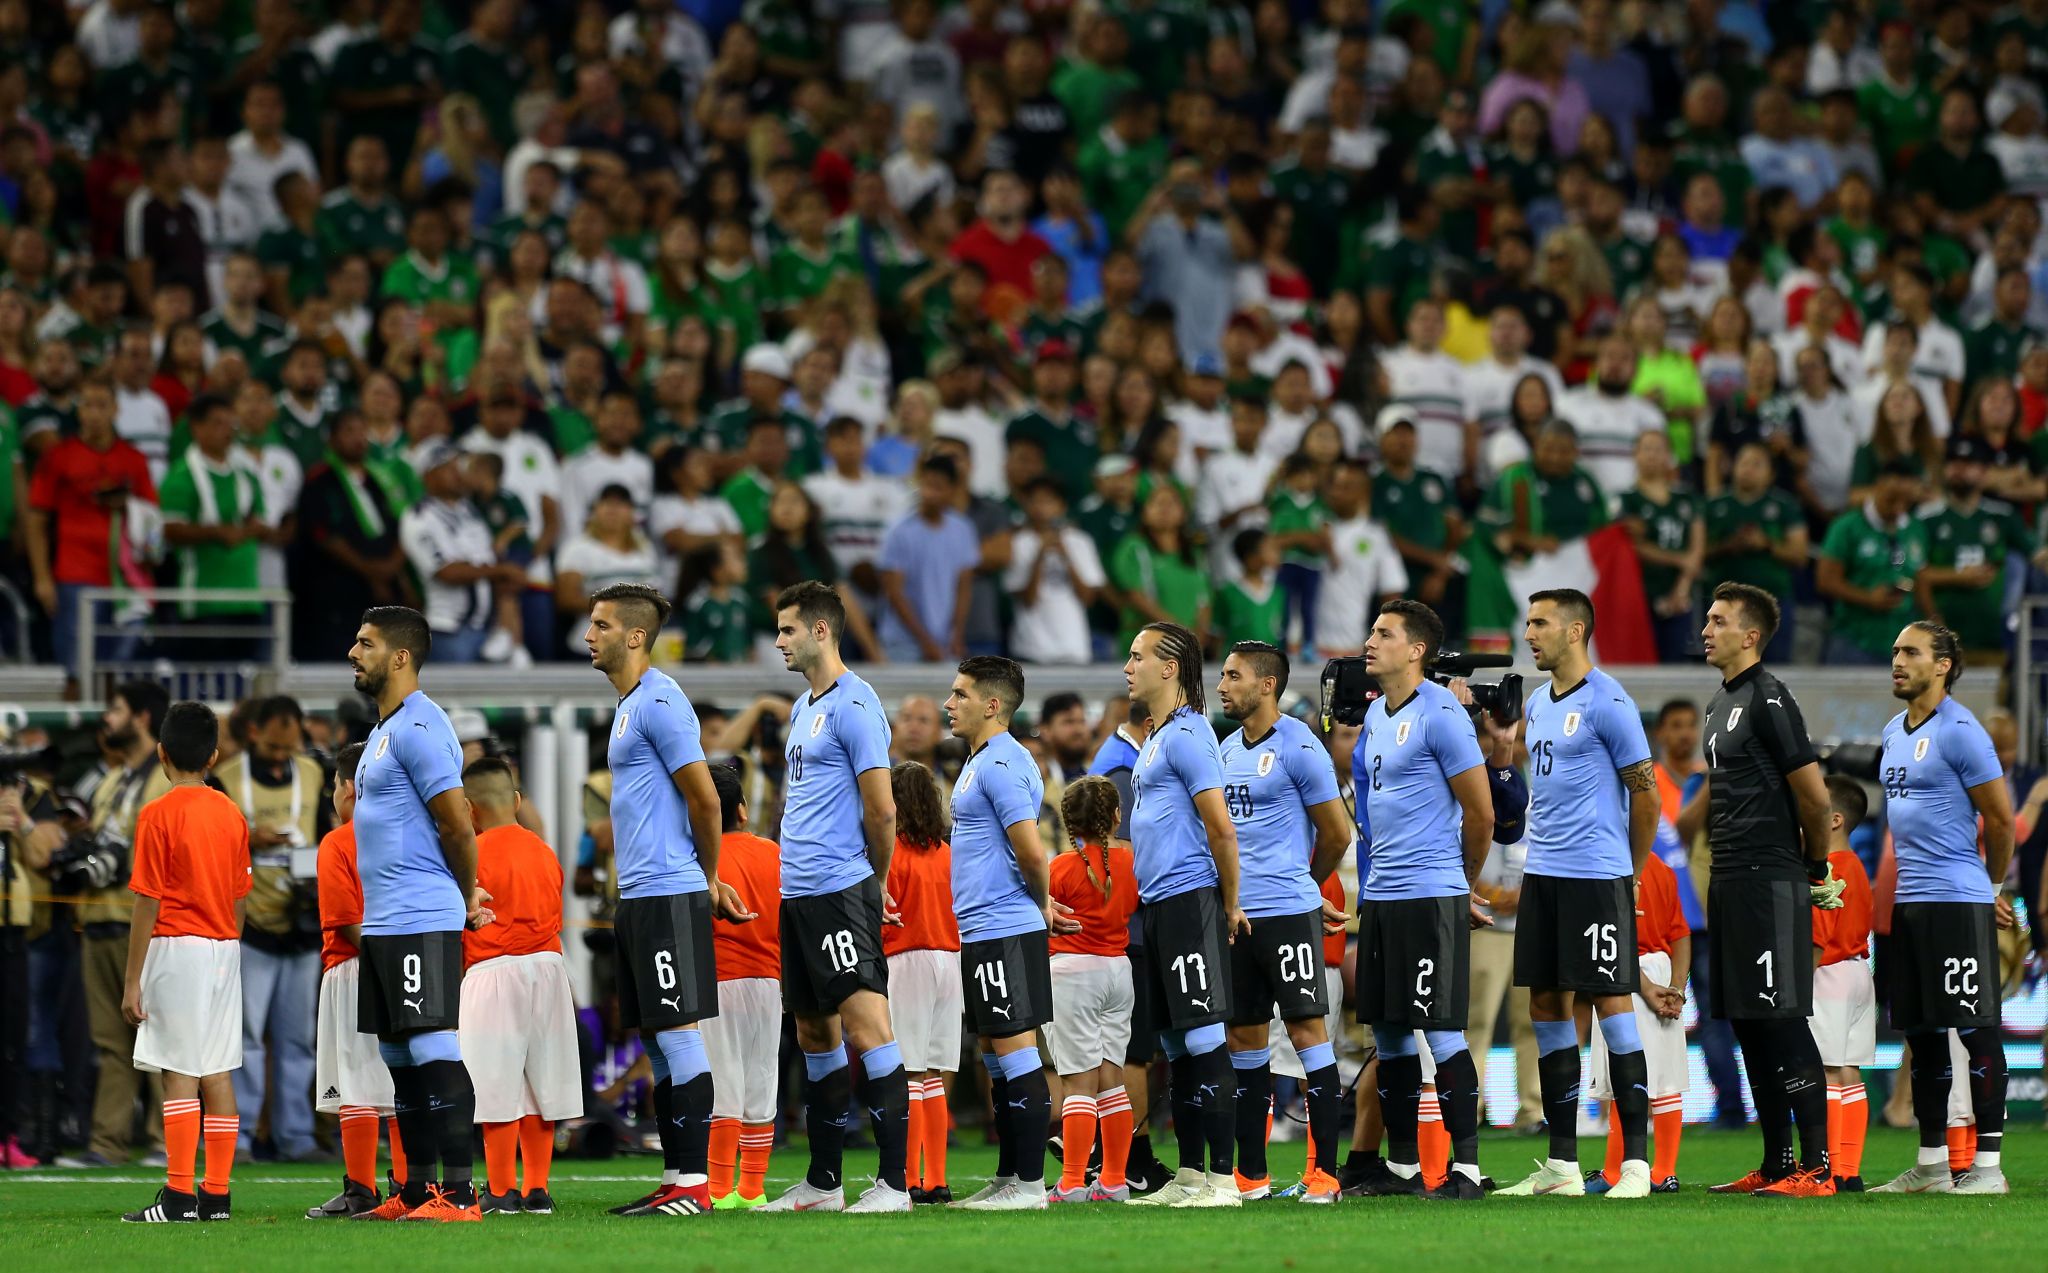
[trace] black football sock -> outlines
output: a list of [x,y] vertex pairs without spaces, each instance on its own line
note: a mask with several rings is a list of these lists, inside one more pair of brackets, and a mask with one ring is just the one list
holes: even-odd
[[[1247,1179],[1256,1181],[1268,1177],[1267,1147],[1268,1119],[1272,1109],[1272,1074],[1266,1050],[1261,1049],[1254,1053],[1233,1054],[1231,1060],[1234,1080],[1236,1154],[1241,1172]],[[1243,1059],[1250,1059],[1253,1064],[1241,1065]]]
[[1614,1114],[1621,1128],[1624,1160],[1647,1162],[1649,1103],[1647,1087],[1647,1056],[1643,1050],[1625,1053],[1609,1051],[1609,1073],[1615,1108]]
[[1315,1167],[1326,1174],[1336,1175],[1342,1095],[1342,1084],[1338,1068],[1334,1063],[1308,1072],[1304,1081],[1304,1096],[1310,1134],[1315,1143]]
[[992,1115],[991,1124],[997,1140],[998,1160],[995,1175],[999,1178],[1014,1178],[1016,1174],[1013,1136],[1011,1130],[1012,1111],[1009,1106],[1008,1081],[1001,1072],[1000,1063],[989,1053],[986,1071],[989,1079]]
[[806,1125],[810,1143],[810,1160],[805,1179],[816,1189],[833,1190],[842,1188],[843,1144],[848,1121],[851,1096],[849,1068],[842,1062],[825,1075],[809,1079],[806,1112]]
[[393,1084],[394,1116],[398,1121],[407,1159],[407,1176],[400,1195],[409,1206],[418,1206],[426,1201],[430,1184],[438,1184],[438,1120],[430,1110],[426,1078],[419,1065],[393,1066],[390,1070]]
[[1940,1032],[1909,1035],[1912,1103],[1919,1133],[1919,1146],[1925,1150],[1945,1146],[1947,1112],[1952,1076],[1952,1065],[1946,1036]]
[[707,1070],[679,1084],[672,1076],[669,1084],[672,1119],[677,1125],[677,1170],[682,1178],[708,1179],[708,1149],[713,1100],[713,1078]]
[[[878,1181],[899,1192],[907,1191],[906,1174],[909,1121],[909,1099],[907,1075],[894,1042],[870,1051],[865,1057],[877,1057],[887,1048],[886,1063],[892,1063],[890,1068],[880,1074],[866,1073],[865,1097],[875,1136],[878,1153]],[[1039,1149],[1042,1161],[1044,1135],[1041,1125]],[[1041,1073],[1040,1086],[1042,1095],[1046,1087]]]
[[1387,1162],[1413,1168],[1419,1166],[1418,1125],[1422,1081],[1420,1055],[1394,1056],[1381,1053],[1378,1066],[1378,1087],[1388,1147]]
[[657,1130],[662,1150],[664,1173],[679,1172],[681,1163],[681,1128],[677,1125],[672,1085],[667,1081],[658,1079],[653,1083],[652,1096]]
[[1201,1097],[1195,1077],[1194,1058],[1189,1054],[1169,1061],[1170,1087],[1170,1103],[1179,1158],[1178,1165],[1180,1169],[1204,1170],[1205,1144],[1202,1120]]
[[1435,1082],[1445,1129],[1452,1142],[1451,1160],[1453,1165],[1476,1166],[1479,1123],[1479,1084],[1476,1063],[1469,1049],[1461,1049],[1449,1058],[1438,1062]]
[[1237,1137],[1236,1116],[1236,1087],[1227,1048],[1219,1046],[1208,1052],[1193,1056],[1195,1081],[1199,1091],[1201,1122],[1207,1144],[1209,1173],[1225,1176],[1233,1170]]
[[1778,1039],[1774,1049],[1779,1056],[1786,1097],[1798,1135],[1801,1168],[1828,1174],[1829,1160],[1825,1069],[1810,1028],[1804,1021],[1780,1021],[1775,1023]]
[[1048,1079],[1042,1065],[1035,1065],[1026,1071],[1009,1077],[1006,1085],[1010,1110],[1008,1138],[1011,1143],[1011,1158],[1016,1178],[1024,1184],[1042,1184],[1045,1178],[1045,1163],[1051,1124],[1051,1105]]
[[[1573,1047],[1559,1049],[1539,1055],[1537,1064],[1542,1106],[1548,1131],[1548,1157],[1562,1162],[1575,1163],[1578,1155],[1577,1130],[1581,1067],[1578,1049],[1575,1042]],[[1567,1029],[1576,1029],[1569,1022],[1537,1024],[1562,1024]]]
[[1775,1180],[1789,1174],[1796,1165],[1791,1130],[1790,1108],[1780,1060],[1774,1048],[1775,1033],[1769,1021],[1738,1020],[1731,1023],[1741,1051],[1764,1144],[1761,1170],[1765,1176]]
[[430,1108],[438,1124],[436,1143],[441,1169],[440,1174],[443,1187],[460,1206],[474,1201],[472,1185],[475,1094],[472,1081],[463,1061],[429,1061],[417,1067],[423,1075]]
[[1156,1154],[1152,1145],[1149,1133],[1142,1133],[1133,1135],[1128,1159],[1129,1170],[1135,1173],[1157,1161]]
[[1970,1055],[1969,1085],[1977,1131],[1977,1163],[1987,1167],[1999,1167],[2008,1078],[2008,1067],[1998,1029],[1980,1027],[1960,1032],[1960,1037]]

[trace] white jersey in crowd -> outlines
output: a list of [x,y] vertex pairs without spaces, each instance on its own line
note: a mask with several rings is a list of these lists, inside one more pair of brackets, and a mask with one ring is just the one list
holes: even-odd
[[[1937,380],[1961,382],[1965,381],[1966,359],[1964,345],[1956,330],[1937,318],[1932,318],[1918,328],[1918,340],[1913,357],[1913,369],[1916,374]],[[1888,328],[1886,324],[1873,323],[1866,332],[1863,348],[1865,373],[1871,375],[1879,374],[1883,362],[1883,349]]]
[[[295,513],[304,482],[304,468],[294,452],[278,443],[264,443],[255,447],[237,445],[237,454],[254,470],[262,490],[265,524],[274,528]],[[281,588],[287,586],[285,551],[280,545],[262,544],[258,548],[259,586]]]
[[824,537],[842,574],[857,565],[873,563],[880,554],[882,538],[888,528],[911,511],[913,501],[909,487],[866,470],[851,478],[834,469],[804,478],[802,486],[819,508]]
[[146,386],[138,391],[116,386],[117,412],[115,423],[118,436],[141,452],[148,462],[153,482],[160,486],[167,471],[173,424],[168,408],[161,397]]
[[1107,580],[1092,539],[1077,528],[1065,526],[1057,532],[1066,557],[1049,556],[1040,574],[1034,602],[1027,605],[1020,595],[1041,552],[1041,535],[1028,527],[1012,533],[1012,555],[1002,583],[1015,602],[1011,638],[1013,655],[1024,662],[1077,664],[1089,662],[1092,655],[1086,611],[1075,584],[1100,589]]
[[[520,499],[525,512],[529,534],[538,539],[543,527],[543,499],[552,499],[560,503],[562,486],[560,468],[550,443],[522,428],[499,440],[481,428],[473,428],[460,439],[460,448],[466,452],[496,454],[503,463],[502,488]],[[563,538],[582,528],[563,523]]]
[[[1882,398],[1894,381],[1879,371],[1856,378],[1850,397],[1857,440],[1859,444],[1872,438]],[[1952,430],[1952,420],[1941,381],[1915,371],[1907,380],[1919,393],[1926,408],[1930,430],[1937,439],[1945,439]]]
[[[643,523],[649,518],[654,498],[655,472],[653,462],[644,452],[630,449],[613,455],[600,447],[592,446],[562,464],[558,499],[564,537],[585,528],[591,509],[606,486],[617,485],[624,487],[631,495],[637,521]],[[538,523],[532,523],[528,530],[538,529]]]
[[1481,483],[1498,475],[1487,463],[1487,442],[1502,430],[1508,428],[1514,390],[1529,374],[1539,376],[1549,389],[1553,410],[1565,394],[1565,386],[1555,366],[1546,360],[1525,354],[1513,363],[1502,362],[1492,356],[1465,367],[1466,408],[1471,419],[1476,420],[1481,428]]
[[[1211,454],[1203,465],[1195,491],[1194,518],[1199,524],[1213,528],[1210,545],[1213,577],[1218,580],[1237,580],[1243,573],[1230,544],[1241,531],[1266,525],[1265,499],[1278,462],[1259,451],[1245,453],[1228,446]],[[1221,524],[1224,517],[1241,510],[1245,514],[1226,527]]]
[[[672,584],[661,574],[661,556],[653,541],[636,532],[629,547],[622,550],[584,533],[570,537],[556,555],[557,575],[578,574],[585,596],[615,584],[642,584],[666,591]],[[580,626],[572,624],[566,639],[570,653],[586,653]]]
[[1848,394],[1831,388],[1823,397],[1816,399],[1799,392],[1793,396],[1805,428],[1808,453],[1807,478],[1816,496],[1828,510],[1838,511],[1846,507],[1855,453],[1863,439],[1855,423],[1855,408]]
[[1634,446],[1643,433],[1663,431],[1665,424],[1663,413],[1649,400],[1629,394],[1607,395],[1594,383],[1567,392],[1558,404],[1557,415],[1578,430],[1581,465],[1592,475],[1610,502],[1635,484]]
[[1319,648],[1332,654],[1361,652],[1381,595],[1405,592],[1409,585],[1408,574],[1384,526],[1368,516],[1330,522],[1327,528],[1331,542],[1330,565],[1324,572],[1316,608],[1316,638]]
[[[1830,332],[1822,346],[1830,369],[1837,381],[1845,387],[1857,384],[1861,378],[1864,364],[1862,351],[1856,344]],[[1770,342],[1778,357],[1780,382],[1789,385],[1797,382],[1797,356],[1815,342],[1803,325],[1789,329],[1771,338]]]
[[557,275],[577,280],[589,288],[595,298],[599,310],[601,340],[608,346],[618,344],[629,318],[645,315],[652,306],[651,288],[645,273],[637,263],[608,250],[596,257],[586,258],[566,248],[554,260],[554,269]]
[[424,500],[407,510],[399,523],[399,540],[424,590],[424,614],[432,631],[449,633],[485,627],[491,616],[491,584],[483,579],[467,584],[447,584],[434,578],[443,567],[457,563],[491,567],[497,560],[489,528],[469,501]]
[[259,234],[257,213],[238,190],[226,184],[213,196],[189,184],[184,191],[184,200],[194,210],[207,251],[206,274],[210,296],[218,303],[223,296],[223,282],[226,258],[235,250],[253,249]]
[[1179,399],[1167,405],[1165,415],[1179,427],[1181,447],[1176,466],[1176,475],[1185,483],[1193,485],[1201,479],[1201,455],[1229,450],[1231,445],[1230,408],[1227,398],[1220,398],[1214,407],[1204,408],[1189,399]]
[[1005,425],[980,403],[969,403],[961,408],[942,408],[934,413],[933,436],[953,438],[967,444],[971,472],[967,475],[969,488],[975,495],[1001,500],[1007,492],[1004,470],[1006,454]]
[[1388,384],[1391,404],[1407,405],[1417,416],[1418,465],[1454,479],[1465,471],[1464,440],[1466,422],[1474,418],[1467,400],[1466,365],[1442,350],[1424,351],[1405,344],[1381,355],[1380,363]]

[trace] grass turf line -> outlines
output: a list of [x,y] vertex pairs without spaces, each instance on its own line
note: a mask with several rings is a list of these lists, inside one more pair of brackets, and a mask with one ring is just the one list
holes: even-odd
[[[1814,1270],[1852,1261],[1857,1273],[2028,1260],[2048,1234],[2048,1134],[2030,1126],[2008,1132],[2005,1164],[2016,1193],[2006,1198],[1851,1196],[1797,1203],[1707,1195],[1704,1187],[1737,1176],[1756,1162],[1756,1134],[1688,1130],[1680,1163],[1685,1192],[1626,1204],[1598,1199],[1496,1199],[1460,1206],[1409,1200],[1349,1200],[1328,1209],[1272,1201],[1223,1212],[1176,1212],[1102,1205],[1019,1215],[979,1215],[929,1208],[898,1218],[719,1214],[699,1219],[615,1220],[602,1209],[635,1195],[644,1158],[558,1163],[550,1185],[560,1210],[552,1217],[491,1217],[483,1225],[442,1228],[305,1221],[301,1213],[335,1191],[338,1169],[263,1164],[245,1167],[234,1193],[235,1220],[213,1225],[128,1227],[117,1216],[149,1200],[160,1178],[144,1169],[0,1175],[0,1243],[9,1271],[55,1269],[274,1269],[297,1273],[373,1273],[381,1265],[416,1273],[483,1266],[493,1273],[531,1269],[655,1267],[680,1273],[771,1268],[822,1269],[835,1273],[1018,1270],[1021,1264],[1077,1273],[1353,1267],[1362,1259],[1381,1270],[1499,1269],[1507,1258],[1519,1268],[1602,1270],[1648,1262],[1660,1273],[1692,1269]],[[1911,1163],[1912,1134],[1872,1128],[1865,1177],[1875,1185]],[[1543,1150],[1540,1139],[1487,1136],[1481,1165],[1505,1183]],[[949,1163],[956,1194],[966,1194],[993,1165],[992,1150],[956,1149]],[[1276,1181],[1299,1171],[1301,1145],[1272,1147]],[[775,1155],[775,1184],[791,1182],[803,1161],[801,1145]],[[1581,1147],[1590,1166],[1604,1145],[1590,1138]],[[866,1151],[848,1157],[853,1170],[873,1162]]]

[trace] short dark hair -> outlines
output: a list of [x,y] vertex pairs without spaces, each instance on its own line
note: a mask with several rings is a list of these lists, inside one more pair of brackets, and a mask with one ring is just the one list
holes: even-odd
[[745,801],[739,771],[732,763],[717,763],[709,766],[712,782],[720,800],[721,812],[721,829],[730,832],[739,828],[739,810]]
[[362,742],[353,742],[344,746],[338,754],[335,763],[335,780],[353,782],[366,744]]
[[822,622],[826,624],[835,643],[841,638],[846,624],[845,603],[830,585],[814,580],[807,580],[783,589],[774,600],[776,613],[795,607],[800,623],[806,627]]
[[1682,712],[1698,716],[1700,710],[1698,704],[1690,698],[1679,697],[1666,700],[1659,708],[1656,714],[1655,723],[1658,727],[1663,726],[1670,717]]
[[1845,824],[1844,832],[1853,831],[1865,818],[1868,808],[1868,795],[1859,781],[1844,774],[1830,774],[1824,779],[1832,810],[1843,815]]
[[111,696],[125,703],[132,714],[149,716],[149,736],[160,738],[170,704],[170,698],[165,688],[158,682],[147,680],[134,680],[119,684],[112,691]]
[[1584,592],[1571,588],[1558,588],[1538,591],[1529,595],[1529,603],[1548,602],[1563,611],[1567,624],[1578,622],[1584,625],[1584,639],[1590,645],[1594,631],[1595,619],[1592,601]]
[[639,628],[653,635],[659,632],[672,612],[672,604],[656,589],[648,585],[635,583],[617,583],[602,588],[591,594],[591,605],[610,602],[619,613],[619,617],[628,628]]
[[1231,541],[1232,554],[1241,566],[1246,565],[1264,544],[1268,536],[1266,531],[1260,528],[1251,528],[1238,532]]
[[970,656],[958,664],[957,672],[967,677],[978,690],[992,694],[1002,702],[1005,718],[1013,715],[1022,701],[1025,688],[1025,674],[1020,664],[1006,657],[990,655]]
[[367,609],[362,615],[361,624],[375,628],[392,647],[408,651],[415,669],[425,663],[431,651],[432,632],[424,616],[417,610],[403,606],[377,606]]
[[217,749],[219,737],[219,721],[212,709],[195,701],[181,701],[170,706],[165,713],[158,737],[167,764],[181,773],[198,773],[206,768]]
[[232,404],[224,395],[213,392],[206,392],[197,396],[188,404],[186,418],[189,424],[204,420],[215,410],[232,410]]
[[259,728],[280,719],[290,719],[296,722],[303,721],[304,713],[298,701],[289,695],[280,694],[266,697],[256,703],[252,711],[251,722]]
[[938,475],[950,482],[957,483],[959,479],[958,467],[950,457],[932,453],[919,462],[918,469],[920,476],[927,473]]
[[1046,697],[1041,704],[1039,718],[1040,724],[1076,708],[1085,708],[1085,702],[1079,693],[1071,691],[1060,691]]
[[1381,606],[1380,614],[1398,617],[1410,641],[1421,641],[1425,645],[1424,664],[1434,660],[1441,649],[1445,634],[1444,622],[1431,607],[1424,603],[1406,598],[1398,598]]
[[1254,675],[1261,678],[1270,676],[1276,680],[1275,695],[1285,693],[1291,669],[1285,651],[1268,642],[1249,640],[1236,643],[1229,649],[1229,655],[1244,658],[1251,666]]
[[1759,632],[1759,645],[1768,646],[1780,623],[1779,605],[1775,597],[1767,591],[1752,585],[1731,581],[1718,584],[1711,597],[1714,602],[1730,602],[1739,608],[1746,623]]

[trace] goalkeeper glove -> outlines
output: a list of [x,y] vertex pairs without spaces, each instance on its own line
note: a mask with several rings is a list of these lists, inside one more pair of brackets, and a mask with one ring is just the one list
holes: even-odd
[[1843,905],[1842,897],[1847,884],[1835,877],[1831,863],[1823,864],[1821,878],[1808,880],[1811,905],[1823,910],[1840,909]]

